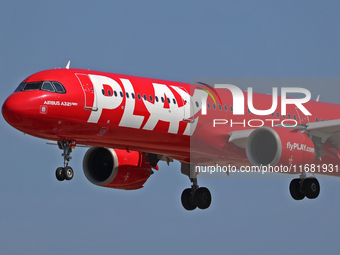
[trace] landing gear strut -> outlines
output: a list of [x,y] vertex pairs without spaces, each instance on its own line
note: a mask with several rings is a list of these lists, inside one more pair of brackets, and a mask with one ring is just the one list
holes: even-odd
[[300,178],[294,179],[291,182],[289,187],[291,196],[296,200],[301,200],[305,197],[310,198],[308,199],[313,199],[317,198],[320,192],[320,186],[318,181],[316,178],[312,177],[307,178],[305,173],[304,173],[300,175]]
[[72,151],[72,149],[71,147],[75,145],[75,143],[71,141],[66,141],[68,142],[62,141],[58,141],[58,147],[62,150],[63,150],[62,156],[64,157],[64,167],[58,167],[56,171],[56,176],[57,180],[61,181],[66,180],[70,180],[73,178],[74,174],[74,173],[73,169],[69,166],[68,165],[69,161],[72,159],[70,155]]
[[198,184],[197,183],[197,174],[195,171],[193,166],[185,163],[182,163],[181,172],[186,175],[188,175],[192,183],[192,184],[191,188],[188,188],[184,190],[181,196],[181,200],[183,207],[187,210],[193,210],[197,207],[200,209],[206,209],[210,206],[211,202],[211,194],[209,190],[207,188],[203,187],[199,188]]

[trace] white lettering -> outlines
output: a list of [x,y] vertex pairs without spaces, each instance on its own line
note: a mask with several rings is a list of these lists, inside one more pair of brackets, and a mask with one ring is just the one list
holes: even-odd
[[[248,126],[251,127],[262,127],[264,125],[264,121],[260,119],[252,119],[248,121]],[[257,126],[255,125],[251,125],[250,123],[255,121],[257,122],[261,122],[261,125]]]
[[228,122],[228,120],[224,119],[214,119],[213,122],[213,127],[217,126],[215,125],[218,124],[227,124]]
[[226,88],[230,90],[232,94],[233,100],[233,114],[236,115],[244,115],[244,95],[241,89],[234,85],[228,84],[215,84],[215,88]]
[[[123,115],[119,124],[119,126],[121,126],[133,128],[140,128],[144,119],[144,116],[140,116],[136,115],[133,114],[135,107],[135,99],[132,98],[132,96],[128,96],[130,97],[125,97],[126,99],[125,109],[124,110]],[[135,92],[134,91],[133,87],[131,83],[128,79],[120,79],[124,87],[126,93],[130,95]]]
[[[293,87],[281,87],[281,115],[286,115],[286,108],[287,104],[294,104],[298,108],[306,115],[312,115],[302,104],[307,102],[311,99],[311,94],[309,90],[303,88]],[[244,115],[244,95],[241,89],[234,85],[228,84],[215,84],[215,88],[226,88],[230,90],[232,94],[233,102],[233,115]],[[258,110],[254,108],[253,103],[253,91],[251,87],[248,87],[247,102],[250,112],[256,115],[268,115],[272,113],[276,110],[278,102],[277,88],[273,87],[272,101],[272,105],[270,109],[264,110]],[[305,94],[305,98],[286,98],[287,93],[300,93]],[[206,109],[204,112],[202,108],[202,115],[206,115]],[[206,105],[206,100],[202,100]]]
[[277,87],[273,87],[272,92],[272,105],[270,109],[266,110],[258,110],[254,108],[253,103],[253,95],[252,88],[250,87],[248,87],[248,105],[249,109],[253,114],[258,115],[265,116],[263,115],[268,115],[272,113],[276,110],[277,106]]
[[[150,114],[150,116],[147,121],[143,128],[143,129],[148,130],[153,130],[159,121],[169,122],[169,126],[168,133],[174,133],[174,134],[178,133],[179,122],[183,120],[184,116],[184,107],[178,107],[178,103],[175,104],[172,102],[175,97],[169,87],[163,84],[153,83],[155,94],[155,98],[156,96],[161,100],[158,102],[154,102],[144,101],[145,106]],[[166,108],[164,106],[166,103],[170,106]],[[162,103],[162,107],[158,106]],[[168,99],[170,102],[169,104]]]
[[123,98],[121,97],[117,97],[113,99],[112,97],[107,97],[102,94],[102,90],[104,89],[104,84],[112,88],[113,91],[117,91],[118,94],[122,93],[122,90],[120,85],[114,80],[108,77],[97,75],[89,75],[90,78],[92,82],[94,89],[94,97],[93,108],[97,108],[97,110],[95,110],[91,111],[90,118],[89,116],[88,122],[93,123],[98,123],[100,116],[101,118],[102,111],[103,109],[107,109],[111,110],[117,108],[122,102]]
[[[282,87],[281,90],[281,113],[282,115],[286,115],[286,105],[289,104],[293,104],[297,107],[306,115],[311,115],[311,113],[301,104],[308,102],[311,98],[311,94],[309,90],[303,88],[289,87]],[[301,93],[305,94],[305,97],[304,98],[296,99],[287,99],[286,96],[287,93]]]
[[235,125],[243,125],[243,127],[245,127],[245,123],[246,123],[244,118],[243,121],[244,122],[233,122],[232,118],[230,121],[231,126],[230,124],[230,126],[233,127],[233,123]]

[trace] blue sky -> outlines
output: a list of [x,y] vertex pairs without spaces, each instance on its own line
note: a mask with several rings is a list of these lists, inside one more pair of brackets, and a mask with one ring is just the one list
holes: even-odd
[[[289,196],[289,178],[254,179],[246,178],[201,179],[199,185],[209,187],[213,197],[211,207],[207,210],[184,211],[180,202],[181,192],[190,185],[188,178],[180,173],[180,164],[160,164],[160,169],[148,180],[143,189],[136,191],[121,191],[97,187],[88,182],[82,172],[82,160],[86,150],[78,147],[74,152],[71,164],[76,173],[73,181],[60,183],[55,178],[55,169],[62,164],[61,150],[54,146],[46,145],[44,141],[15,131],[0,117],[1,137],[0,157],[1,161],[0,196],[0,253],[5,254],[59,254],[64,253],[99,254],[104,253],[127,254],[172,254],[176,253],[217,254],[274,254],[300,253],[317,254],[336,254],[338,247],[340,196],[340,178],[320,178],[321,192],[318,199],[296,202]],[[19,83],[30,74],[46,69],[62,67],[71,59],[71,67],[88,69],[187,82],[193,77],[264,78],[335,78],[340,70],[339,3],[335,1],[121,1],[14,1],[2,1],[0,11],[0,51],[1,103],[11,94]],[[309,86],[313,99],[320,93],[322,101],[337,103],[339,86]],[[268,92],[272,88],[253,88],[257,92]]]

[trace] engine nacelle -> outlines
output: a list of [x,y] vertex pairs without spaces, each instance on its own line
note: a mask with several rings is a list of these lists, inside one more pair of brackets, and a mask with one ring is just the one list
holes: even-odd
[[143,153],[136,151],[130,151],[114,149],[110,149],[99,147],[91,147],[86,153],[83,160],[83,170],[87,179],[92,183],[99,186],[119,189],[130,190],[138,189],[143,187],[143,185],[150,176],[152,172],[149,160]]
[[297,130],[293,130],[282,127],[262,127],[253,131],[247,139],[246,152],[249,161],[254,165],[261,166],[259,165],[266,166],[270,165],[272,166],[279,165],[287,166],[291,164],[296,165],[305,164],[309,164],[313,162],[315,157],[315,148],[311,139],[304,133],[302,133]]

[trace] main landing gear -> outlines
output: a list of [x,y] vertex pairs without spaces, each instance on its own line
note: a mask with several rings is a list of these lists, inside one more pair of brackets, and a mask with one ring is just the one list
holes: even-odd
[[181,196],[181,200],[183,207],[187,210],[193,210],[197,207],[200,209],[206,209],[210,206],[211,202],[211,195],[210,190],[204,187],[199,188],[198,184],[197,183],[197,174],[193,166],[185,163],[182,163],[181,170],[182,173],[188,176],[193,184],[192,184],[191,188],[188,188],[184,190]]
[[289,189],[290,189],[290,193],[293,199],[297,200],[301,200],[305,197],[310,198],[308,199],[313,199],[317,198],[320,192],[320,186],[318,181],[316,178],[312,177],[307,178],[305,173],[304,173],[300,175],[300,178],[294,179],[291,181]]
[[63,150],[62,156],[64,157],[64,167],[58,167],[56,171],[56,176],[57,180],[61,181],[66,180],[70,180],[73,178],[74,174],[74,173],[73,169],[69,166],[68,165],[69,161],[72,159],[70,155],[72,151],[72,141],[66,141],[68,142],[62,141],[58,141],[58,147],[62,150]]

